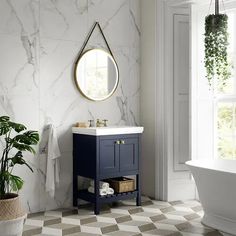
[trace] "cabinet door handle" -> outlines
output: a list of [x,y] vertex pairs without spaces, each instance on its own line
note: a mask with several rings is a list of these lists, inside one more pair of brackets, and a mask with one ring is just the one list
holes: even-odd
[[125,141],[123,140],[120,141],[121,144],[125,144]]
[[122,141],[119,140],[115,141],[115,143],[116,144],[120,145],[122,143],[120,142]]

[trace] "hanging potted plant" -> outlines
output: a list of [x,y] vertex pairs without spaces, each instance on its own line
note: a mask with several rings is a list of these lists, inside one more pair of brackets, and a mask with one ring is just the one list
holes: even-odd
[[0,116],[0,136],[3,146],[2,144],[0,159],[0,235],[5,236],[11,235],[18,236],[22,234],[23,228],[23,222],[26,215],[20,204],[19,200],[18,191],[22,188],[24,181],[20,177],[13,174],[13,170],[16,165],[25,165],[33,172],[32,168],[29,166],[23,156],[24,151],[28,152],[35,153],[35,151],[31,145],[36,145],[39,141],[39,135],[37,131],[32,131],[28,130],[24,125],[12,122],[8,116]]
[[227,33],[228,25],[228,16],[225,14],[219,14],[219,1],[217,0],[215,2],[215,14],[211,14],[205,17],[205,57],[204,61],[206,70],[206,77],[208,81],[210,86],[212,85],[212,81],[215,77],[218,81],[218,83],[221,87],[226,85],[227,80],[231,77],[231,68],[230,64],[228,60],[227,50],[228,44],[228,31]]

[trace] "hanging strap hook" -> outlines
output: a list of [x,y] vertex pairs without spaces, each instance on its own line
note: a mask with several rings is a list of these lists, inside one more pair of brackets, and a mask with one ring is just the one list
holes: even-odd
[[215,15],[219,15],[219,0],[215,0]]
[[83,44],[81,49],[79,55],[83,55],[82,54],[90,38],[96,27],[97,26],[102,36],[109,51],[112,57],[114,58],[113,54],[109,45],[104,34],[100,25],[99,22],[95,22],[90,31],[86,39]]

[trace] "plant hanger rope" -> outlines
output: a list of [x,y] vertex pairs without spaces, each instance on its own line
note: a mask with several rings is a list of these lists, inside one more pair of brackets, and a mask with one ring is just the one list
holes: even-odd
[[212,4],[212,0],[211,0],[208,10],[208,15],[209,15],[211,8]]
[[226,10],[225,5],[223,0],[221,0],[224,12],[226,15]]
[[[221,4],[223,8],[223,12],[226,13],[226,8],[225,7],[224,0],[221,0]],[[208,12],[208,16],[210,13],[211,8],[212,4],[212,1],[214,0],[211,0],[209,5]],[[220,6],[219,4],[219,8],[220,10]],[[216,3],[215,2],[215,4],[216,4]]]

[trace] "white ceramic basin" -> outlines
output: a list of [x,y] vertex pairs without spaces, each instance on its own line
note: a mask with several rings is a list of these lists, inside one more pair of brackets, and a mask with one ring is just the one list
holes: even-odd
[[125,134],[129,134],[142,133],[144,129],[143,127],[137,126],[110,126],[108,127],[92,127],[86,128],[74,127],[72,128],[72,132],[75,133],[89,135],[97,136],[106,135],[110,135]]

